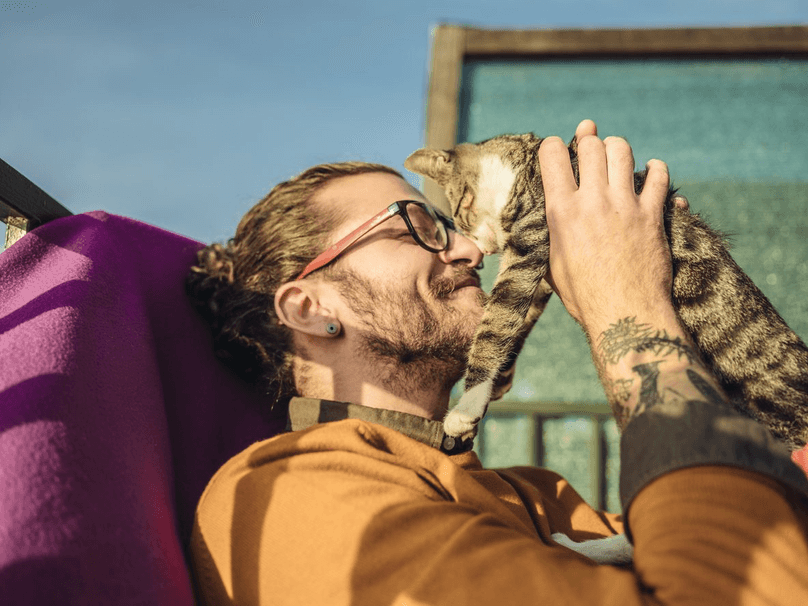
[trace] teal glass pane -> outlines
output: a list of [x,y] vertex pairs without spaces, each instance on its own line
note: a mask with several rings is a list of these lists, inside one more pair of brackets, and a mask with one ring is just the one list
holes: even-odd
[[610,512],[621,512],[621,506],[619,490],[620,460],[620,436],[615,419],[610,419],[602,423],[603,436],[606,447],[605,472],[605,481],[606,485],[604,509]]
[[532,417],[528,415],[507,415],[489,414],[483,419],[481,430],[482,444],[477,440],[478,453],[481,457],[482,464],[487,468],[497,468],[521,465],[535,465],[534,452],[535,436]]
[[592,477],[600,471],[592,468],[591,448],[598,430],[597,422],[589,417],[565,417],[556,419],[544,419],[542,426],[542,439],[544,454],[543,466],[562,475],[587,502],[594,507],[599,507],[599,497],[592,489]]
[[539,136],[558,135],[569,140],[581,118],[592,118],[598,123],[600,136],[619,135],[628,138],[639,164],[655,156],[668,162],[672,173],[691,180],[806,181],[805,170],[808,152],[803,139],[808,129],[808,61],[796,59],[768,60],[668,60],[578,60],[560,59],[539,61],[501,60],[466,61],[462,75],[458,140],[477,141],[503,133],[534,132]]

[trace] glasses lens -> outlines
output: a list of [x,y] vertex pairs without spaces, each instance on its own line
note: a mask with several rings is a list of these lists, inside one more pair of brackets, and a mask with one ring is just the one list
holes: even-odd
[[425,245],[431,248],[444,251],[448,244],[448,237],[446,227],[437,215],[434,209],[427,205],[416,204],[412,203],[407,206],[406,210],[411,223],[418,236]]

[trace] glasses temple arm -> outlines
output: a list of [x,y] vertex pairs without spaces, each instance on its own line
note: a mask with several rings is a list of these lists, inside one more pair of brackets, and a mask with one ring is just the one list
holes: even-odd
[[327,249],[306,266],[302,272],[294,280],[300,280],[312,272],[325,266],[331,262],[347,248],[368,232],[384,221],[395,215],[398,210],[398,204],[394,203],[355,229],[346,236]]

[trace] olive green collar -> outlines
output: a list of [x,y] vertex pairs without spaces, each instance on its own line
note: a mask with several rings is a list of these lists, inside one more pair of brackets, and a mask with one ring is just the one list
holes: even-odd
[[402,412],[384,409],[378,409],[355,404],[309,398],[293,397],[289,405],[289,420],[287,429],[291,431],[303,430],[317,424],[349,419],[356,419],[384,426],[399,432],[415,440],[448,454],[456,454],[470,450],[474,444],[472,439],[463,440],[445,435],[442,422]]

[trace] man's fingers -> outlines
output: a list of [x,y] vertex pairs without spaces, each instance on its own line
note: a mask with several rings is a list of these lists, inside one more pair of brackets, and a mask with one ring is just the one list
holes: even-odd
[[579,170],[581,187],[598,187],[606,184],[607,180],[606,165],[606,156],[604,142],[595,136],[586,136],[579,140],[578,145]]
[[575,191],[577,187],[572,169],[567,146],[559,137],[548,137],[542,141],[539,151],[539,160],[543,184],[546,196],[552,199],[565,196]]
[[582,139],[587,136],[597,136],[597,127],[594,121],[587,119],[581,121],[576,130],[575,135],[576,139],[580,141]]
[[652,159],[647,164],[647,173],[645,183],[640,198],[649,198],[657,204],[661,208],[664,204],[665,199],[669,188],[670,182],[667,164],[660,160]]
[[604,141],[607,165],[608,180],[610,185],[617,186],[628,187],[633,192],[633,184],[634,162],[633,154],[630,146],[624,139],[617,137],[607,137]]

